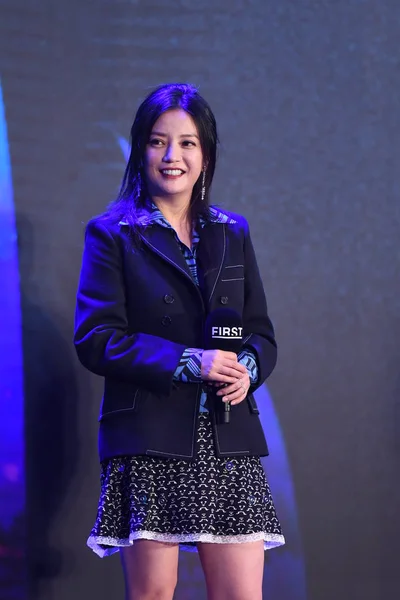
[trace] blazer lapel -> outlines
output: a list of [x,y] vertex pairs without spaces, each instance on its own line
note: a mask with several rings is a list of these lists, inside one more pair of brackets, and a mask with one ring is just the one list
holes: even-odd
[[204,301],[207,307],[209,307],[218,280],[220,276],[225,257],[226,249],[226,232],[225,225],[221,223],[209,222],[200,230],[200,239],[197,251],[197,258],[199,281]]
[[[197,249],[197,270],[201,294],[205,307],[209,307],[216,285],[221,273],[226,253],[226,234],[225,225],[221,223],[209,222],[200,230],[200,240]],[[163,259],[182,272],[198,290],[197,286],[193,280],[188,266],[180,249],[174,238],[173,230],[162,227],[146,227],[140,234],[147,247],[159,255]]]
[[195,285],[188,266],[182,253],[174,237],[173,230],[163,227],[158,226],[154,227],[146,227],[140,234],[145,244],[153,251],[165,260],[181,271]]

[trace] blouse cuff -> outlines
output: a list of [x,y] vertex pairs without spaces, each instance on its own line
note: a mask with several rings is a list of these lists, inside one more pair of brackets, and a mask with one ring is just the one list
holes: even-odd
[[173,379],[174,381],[178,381],[192,383],[198,383],[202,381],[201,373],[202,349],[191,348],[187,348],[183,353],[177,368],[174,374]]
[[243,349],[238,355],[238,362],[244,365],[247,369],[249,376],[251,384],[256,384],[258,379],[258,368],[255,355],[252,351],[248,349]]

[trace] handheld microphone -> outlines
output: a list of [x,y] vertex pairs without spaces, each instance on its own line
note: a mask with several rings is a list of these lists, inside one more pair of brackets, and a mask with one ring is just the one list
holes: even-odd
[[[206,320],[205,327],[205,349],[215,349],[237,353],[241,350],[243,333],[242,320],[241,316],[235,311],[229,308],[225,307],[216,309],[209,314]],[[223,423],[230,423],[230,413],[231,407],[229,402],[224,402],[224,412]]]

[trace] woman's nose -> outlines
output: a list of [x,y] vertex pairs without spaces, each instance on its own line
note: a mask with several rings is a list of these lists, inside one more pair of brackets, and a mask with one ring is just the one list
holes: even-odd
[[180,148],[175,145],[171,144],[169,144],[166,149],[166,152],[163,159],[166,162],[176,162],[178,161],[180,157],[179,153],[179,149]]

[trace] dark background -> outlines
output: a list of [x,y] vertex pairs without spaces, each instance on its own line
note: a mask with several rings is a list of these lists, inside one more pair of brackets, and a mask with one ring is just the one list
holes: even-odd
[[[399,544],[400,528],[399,437],[400,293],[400,140],[400,4],[393,0],[227,0],[223,1],[89,0],[50,1],[0,0],[0,70],[7,117],[19,238],[25,372],[30,598],[34,600],[101,599],[122,597],[122,581],[117,557],[101,561],[84,546],[94,518],[98,492],[97,415],[102,383],[78,365],[72,345],[73,315],[85,223],[115,196],[125,164],[117,138],[127,136],[137,106],[151,88],[163,82],[184,80],[196,84],[216,113],[222,144],[212,200],[248,217],[280,347],[280,361],[269,383],[285,441],[292,472],[305,562],[309,600],[378,600],[400,596]],[[197,556],[183,556],[178,600],[206,598]],[[265,599],[298,600],[299,596],[265,586]],[[287,547],[271,552],[290,552],[291,540],[287,530]]]

